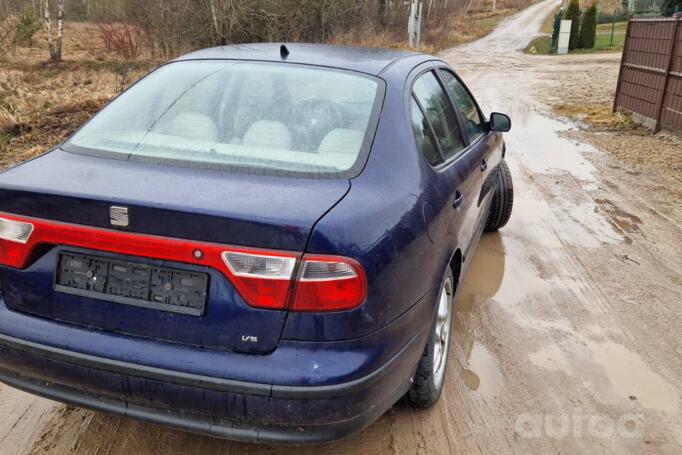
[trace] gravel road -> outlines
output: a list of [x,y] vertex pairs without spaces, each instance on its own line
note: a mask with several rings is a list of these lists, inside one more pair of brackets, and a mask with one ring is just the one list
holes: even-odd
[[484,235],[469,274],[457,298],[449,373],[442,400],[430,411],[415,411],[399,403],[370,428],[351,438],[333,444],[296,449],[250,445],[220,441],[61,405],[0,386],[0,454],[95,454],[102,455],[197,454],[318,454],[595,453],[682,453],[682,252],[682,212],[679,197],[658,181],[581,141],[573,126],[555,119],[548,106],[547,89],[557,80],[555,97],[566,88],[566,74],[604,69],[612,72],[620,57],[615,54],[560,57],[527,56],[521,52],[559,1],[545,0],[507,20],[487,38],[443,53],[470,85],[486,109],[510,113],[515,125],[508,137],[508,159],[516,185],[516,207],[509,225],[500,234]]

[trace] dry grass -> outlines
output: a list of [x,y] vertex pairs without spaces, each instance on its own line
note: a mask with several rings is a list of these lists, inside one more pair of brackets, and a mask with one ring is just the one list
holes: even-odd
[[65,62],[60,64],[18,65],[0,64],[0,168],[32,157],[58,144],[132,80],[147,71],[145,64],[138,64],[131,72],[127,68],[119,69],[115,63],[87,62]]
[[632,120],[631,116],[622,112],[613,113],[610,105],[590,105],[568,104],[559,103],[552,106],[553,111],[558,114],[566,117],[570,117],[587,123],[595,131],[620,131],[631,130],[636,127]]
[[58,144],[99,109],[105,103],[133,81],[159,63],[149,59],[128,63],[116,60],[106,52],[95,24],[65,23],[64,61],[58,64],[45,62],[48,56],[44,31],[37,34],[32,47],[19,48],[0,62],[0,169],[33,157],[48,150]]
[[[470,42],[483,37],[490,33],[500,22],[518,10],[512,8],[502,9],[498,8],[496,13],[486,12],[474,12],[466,17],[456,17],[445,20],[429,29],[423,31],[421,45],[419,51],[424,53],[431,54],[463,43]],[[369,25],[359,31],[355,30],[338,33],[330,42],[341,45],[357,45],[367,47],[409,49],[406,39],[406,33],[398,35],[389,31],[379,30]]]

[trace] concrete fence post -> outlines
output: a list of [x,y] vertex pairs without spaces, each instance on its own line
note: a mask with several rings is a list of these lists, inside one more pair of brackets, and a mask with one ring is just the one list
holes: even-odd
[[409,47],[418,50],[420,45],[420,39],[422,15],[422,0],[411,0],[410,9],[410,14],[408,24],[408,43]]

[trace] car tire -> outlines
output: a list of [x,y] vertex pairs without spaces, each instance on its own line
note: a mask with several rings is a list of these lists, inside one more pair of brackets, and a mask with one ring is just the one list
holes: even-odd
[[512,211],[514,199],[514,194],[512,178],[507,164],[503,159],[498,166],[496,173],[497,184],[493,194],[491,203],[485,227],[486,232],[496,231],[506,225],[510,218]]
[[408,403],[415,408],[427,408],[433,406],[441,395],[445,381],[451,329],[452,325],[453,299],[455,286],[452,272],[448,267],[448,271],[443,282],[438,296],[436,312],[430,331],[429,337],[416,371],[412,385],[406,396]]

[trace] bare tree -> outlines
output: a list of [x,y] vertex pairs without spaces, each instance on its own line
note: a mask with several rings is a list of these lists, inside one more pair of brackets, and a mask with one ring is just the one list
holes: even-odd
[[[404,39],[404,33],[410,2],[403,0],[71,0],[66,3],[66,14],[70,17],[79,17],[96,22],[123,23],[136,26],[144,31],[145,47],[155,55],[170,57],[191,49],[224,44],[271,41],[280,42],[323,42],[333,40],[338,36],[348,36],[349,42],[362,42],[365,34],[369,40],[374,33],[387,42]],[[423,0],[422,29],[429,40],[451,33],[450,20],[478,7],[484,0]],[[55,0],[37,0],[39,11],[43,3],[52,3],[52,18],[54,22]],[[489,0],[485,0],[485,8],[489,8]]]
[[63,27],[64,0],[57,0],[57,35],[56,40],[53,40],[52,33],[52,26],[49,0],[42,0],[42,7],[44,15],[44,19],[47,32],[47,42],[51,60],[57,62],[61,61],[62,57]]
[[0,0],[0,58],[2,58],[13,49],[16,34],[17,22],[17,17],[14,10],[8,2],[4,0]]
[[469,0],[469,1],[466,7],[464,14],[464,16],[468,16],[468,15],[470,11],[472,6],[473,6],[474,0]]
[[383,27],[386,25],[386,0],[378,0],[378,7],[377,12],[379,25]]

